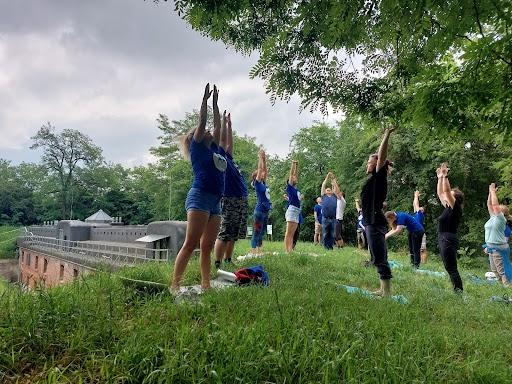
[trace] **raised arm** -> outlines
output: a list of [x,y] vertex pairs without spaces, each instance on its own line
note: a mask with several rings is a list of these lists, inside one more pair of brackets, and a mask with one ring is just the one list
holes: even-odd
[[331,175],[331,171],[330,173],[329,171],[325,178],[323,182],[322,181],[321,190],[321,196],[325,195],[326,191],[326,189],[327,183]]
[[361,209],[359,202],[359,199],[356,199],[355,201],[356,209],[358,212],[362,210]]
[[224,111],[223,114],[222,118],[222,122],[220,130],[220,139],[219,146],[222,147],[227,153],[227,124],[226,111]]
[[501,210],[498,199],[496,193],[496,187],[495,183],[491,183],[489,187],[489,192],[488,205],[489,213],[492,215],[498,215],[501,211]]
[[221,127],[220,116],[218,106],[218,89],[215,84],[214,86],[213,95],[213,105],[214,123],[213,140],[217,145],[222,146],[221,139]]
[[419,199],[420,193],[420,192],[416,190],[414,193],[413,206],[414,211],[415,213],[419,211],[420,207]]
[[296,160],[292,160],[289,177],[288,182],[290,184],[292,184],[292,179],[297,176],[297,171],[298,161]]
[[341,188],[340,188],[338,183],[336,179],[334,177],[332,180],[332,185],[333,191],[337,198],[337,199],[341,199],[343,197]]
[[404,228],[405,227],[401,225],[397,225],[396,228],[389,231],[385,234],[385,239],[389,238],[390,237],[394,236],[400,233],[401,233]]
[[225,151],[231,155],[232,157],[233,155],[233,139],[232,126],[230,113],[228,113],[227,118],[227,131],[226,144]]
[[256,180],[260,182],[266,177],[266,168],[265,153],[263,149],[260,149],[258,155],[258,167],[257,171]]
[[200,110],[199,117],[199,121],[198,126],[194,132],[194,139],[196,142],[200,142],[204,139],[206,125],[207,121],[207,101],[211,94],[209,82],[205,87],[203,98]]
[[440,168],[442,176],[441,180],[442,184],[442,195],[446,204],[453,208],[455,204],[455,198],[452,194],[451,191],[451,187],[448,178],[448,173],[449,169],[446,163],[442,163]]
[[388,152],[388,145],[390,134],[397,128],[393,127],[390,127],[385,130],[384,136],[378,151],[378,159],[376,169],[377,173],[386,163]]

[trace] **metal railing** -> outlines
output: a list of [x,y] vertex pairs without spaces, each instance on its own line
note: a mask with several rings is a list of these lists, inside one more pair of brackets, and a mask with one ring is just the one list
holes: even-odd
[[104,263],[116,265],[122,265],[135,264],[147,262],[164,262],[169,260],[170,253],[168,249],[153,249],[104,243],[94,243],[79,241],[71,241],[32,235],[28,233],[19,239],[19,245],[25,247],[36,250],[49,251],[53,253],[58,253],[58,257],[77,262],[77,259],[90,264],[100,264]]

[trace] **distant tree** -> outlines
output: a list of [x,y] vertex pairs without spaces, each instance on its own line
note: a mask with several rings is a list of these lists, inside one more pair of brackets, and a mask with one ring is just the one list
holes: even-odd
[[50,122],[42,126],[36,134],[32,137],[33,143],[30,148],[32,149],[43,148],[42,162],[47,168],[49,172],[55,174],[58,180],[58,191],[61,215],[62,219],[70,217],[71,213],[71,194],[73,179],[75,172],[80,165],[90,166],[103,160],[101,148],[95,145],[89,137],[82,133],[76,130],[65,129],[60,133],[55,133],[55,127]]

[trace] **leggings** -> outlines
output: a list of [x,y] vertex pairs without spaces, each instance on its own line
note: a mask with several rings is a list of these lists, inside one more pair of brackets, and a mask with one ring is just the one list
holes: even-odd
[[421,231],[417,232],[408,232],[409,251],[411,264],[415,267],[419,267],[421,260],[421,247],[422,239],[425,231]]
[[366,234],[370,253],[372,257],[372,261],[378,272],[381,280],[387,280],[392,278],[391,270],[387,258],[387,249],[385,237],[387,230],[386,225],[366,225]]
[[457,235],[452,233],[446,232],[440,232],[438,238],[439,248],[444,266],[450,277],[453,287],[455,291],[463,291],[463,286],[462,281],[457,268],[457,252],[459,247],[459,243]]

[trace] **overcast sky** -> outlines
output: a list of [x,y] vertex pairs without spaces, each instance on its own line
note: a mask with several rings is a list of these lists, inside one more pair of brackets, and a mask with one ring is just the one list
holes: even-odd
[[[180,119],[186,112],[199,107],[205,82],[216,83],[220,90],[219,104],[221,109],[228,108],[232,113],[233,125],[237,133],[253,136],[272,153],[284,155],[288,152],[290,136],[299,129],[323,118],[320,113],[299,112],[299,103],[295,100],[289,103],[279,102],[272,107],[261,80],[250,80],[248,74],[257,57],[245,57],[225,47],[222,43],[214,43],[193,30],[174,13],[172,2],[155,5],[151,1],[135,0],[46,0],[24,1],[0,0],[0,157],[19,163],[23,161],[39,161],[40,153],[30,150],[31,139],[42,124],[49,121],[59,130],[66,128],[81,130],[102,147],[106,160],[130,166],[144,164],[152,160],[148,148],[157,144],[158,131],[155,120],[159,113],[165,113],[172,119]],[[330,116],[326,121],[333,122],[337,116]]]

